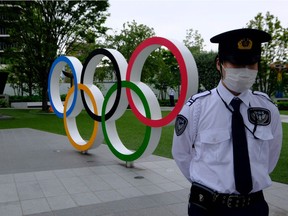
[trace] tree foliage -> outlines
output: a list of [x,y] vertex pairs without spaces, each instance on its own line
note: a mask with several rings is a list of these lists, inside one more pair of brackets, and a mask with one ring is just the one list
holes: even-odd
[[214,88],[218,85],[219,81],[221,78],[219,73],[216,69],[215,58],[217,54],[217,53],[210,51],[212,52],[202,52],[194,55],[195,61],[197,65],[199,78],[199,91],[210,90]]
[[198,31],[199,30],[190,29],[186,30],[186,35],[184,40],[183,41],[186,47],[188,47],[193,54],[198,54],[202,52],[203,52],[204,48],[204,40],[201,35]]
[[[270,96],[274,94],[277,90],[279,83],[277,83],[277,74],[275,70],[271,68],[271,64],[277,62],[280,64],[287,64],[288,58],[288,28],[282,27],[280,22],[278,18],[268,12],[264,15],[259,12],[247,25],[248,28],[253,28],[266,31],[271,35],[272,39],[269,43],[263,44],[262,49],[262,57],[257,78],[256,82],[253,87],[255,90],[259,90],[265,92]],[[283,76],[283,83],[287,83],[287,76]],[[287,85],[283,86],[282,90],[287,90]]]
[[[119,33],[116,29],[112,35],[106,35],[104,42],[104,47],[112,48],[118,50],[124,57],[128,61],[134,51],[138,45],[146,39],[155,36],[154,29],[147,26],[143,24],[139,24],[134,20],[131,22],[127,22],[123,24],[122,28]],[[145,63],[142,70],[141,79],[146,82],[151,76],[155,70],[157,66],[156,60],[155,53],[152,53],[148,58]]]
[[[170,51],[163,47],[161,47],[153,52],[149,57],[145,63],[142,74],[142,80],[152,85],[155,89],[159,90],[160,94],[159,97],[162,99],[166,98],[166,93],[169,88],[179,89],[181,85],[181,80],[179,68],[176,58]],[[201,90],[208,90],[217,86],[220,76],[215,67],[215,59],[216,53],[212,52],[204,52],[204,41],[200,33],[192,29],[186,30],[186,36],[183,42],[193,55],[197,65]],[[139,44],[146,39],[154,35],[154,31],[148,27],[141,24],[139,25],[134,21],[131,23],[127,23],[123,25],[123,29],[120,33],[110,37],[107,41],[110,41],[110,46],[117,49],[124,55],[126,59],[129,59],[132,53]]]
[[199,90],[197,91],[209,90],[216,87],[219,82],[220,78],[219,72],[217,72],[215,62],[215,58],[217,54],[217,53],[210,51],[212,52],[205,52],[204,49],[204,40],[201,35],[197,30],[189,29],[186,32],[186,36],[183,42],[189,49],[193,55],[194,58],[197,66],[199,78]]
[[165,48],[159,48],[155,54],[157,54],[156,57],[155,62],[157,62],[157,64],[154,68],[154,72],[150,78],[149,78],[148,82],[154,86],[154,88],[159,90],[159,96],[162,100],[166,98],[167,89],[172,88],[174,89],[179,88],[180,84],[180,74],[179,67],[177,61],[175,57],[170,51]]
[[[33,83],[36,83],[42,98],[43,110],[48,110],[47,99],[48,76],[50,67],[56,57],[76,47],[75,44],[81,44],[89,35],[92,39],[98,37],[106,32],[107,28],[102,26],[109,14],[106,11],[109,6],[108,1],[69,1],[71,0],[59,1],[38,0],[36,1],[19,1],[15,3],[21,8],[18,18],[10,28],[11,43],[18,45],[10,51],[11,62],[18,74],[25,74],[27,79],[33,79]],[[4,1],[8,6],[11,1]]]

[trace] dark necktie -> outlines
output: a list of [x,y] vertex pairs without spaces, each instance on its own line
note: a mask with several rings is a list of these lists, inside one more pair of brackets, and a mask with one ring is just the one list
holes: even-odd
[[249,157],[246,137],[245,128],[242,116],[239,110],[242,101],[238,98],[234,98],[230,103],[234,110],[232,116],[232,128],[233,146],[234,168],[234,174],[236,189],[240,194],[248,194],[252,189],[252,184],[251,171]]

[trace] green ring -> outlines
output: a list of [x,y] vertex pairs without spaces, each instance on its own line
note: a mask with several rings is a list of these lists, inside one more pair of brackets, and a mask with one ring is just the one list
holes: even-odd
[[[152,128],[150,126],[146,126],[146,130],[144,138],[142,143],[140,147],[133,153],[129,155],[123,154],[116,150],[110,140],[107,133],[105,121],[105,111],[108,103],[108,99],[110,98],[113,93],[113,92],[117,90],[117,83],[115,83],[108,91],[105,97],[102,108],[101,123],[102,121],[102,129],[105,141],[107,142],[108,146],[114,155],[121,160],[126,161],[134,161],[141,157],[141,156],[145,151],[149,143],[149,138],[150,140]],[[145,96],[139,87],[135,84],[131,82],[127,81],[122,81],[121,83],[123,88],[124,87],[128,88],[132,90],[138,95],[142,102],[145,110],[146,117],[151,118],[151,113],[150,111],[148,102]]]

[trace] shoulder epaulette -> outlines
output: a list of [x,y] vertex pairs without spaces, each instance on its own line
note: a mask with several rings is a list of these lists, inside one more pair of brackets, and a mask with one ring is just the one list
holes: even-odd
[[252,91],[252,94],[255,95],[262,97],[269,101],[275,105],[276,105],[270,98],[267,94],[259,91]]
[[194,95],[190,97],[191,98],[187,101],[186,105],[191,106],[197,99],[207,96],[211,94],[211,91],[209,90],[202,92]]

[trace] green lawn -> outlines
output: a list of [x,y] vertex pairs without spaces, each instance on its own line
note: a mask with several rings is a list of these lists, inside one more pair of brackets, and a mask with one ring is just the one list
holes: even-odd
[[[15,128],[31,128],[59,134],[65,135],[63,120],[58,118],[55,114],[50,114],[44,113],[36,109],[27,109],[23,110],[17,109],[0,109],[0,114],[5,115],[12,116],[13,119],[0,121],[0,129]],[[141,143],[144,137],[145,125],[141,124],[130,110],[127,110],[123,116],[116,122],[117,127],[120,138],[127,148],[133,149],[137,149]],[[288,124],[283,122],[283,145],[279,161],[275,170],[271,175],[273,181],[281,182],[288,184],[288,165],[287,161],[288,155]],[[170,125],[162,128],[161,138],[157,148],[154,153],[155,155],[164,156],[162,157],[172,158],[171,152],[172,140],[174,125]],[[80,133],[84,139],[88,139],[92,131],[93,120],[83,111],[77,118],[77,123]],[[288,115],[288,111],[281,111],[281,114],[285,114]],[[170,112],[163,112],[163,116],[167,115]]]

